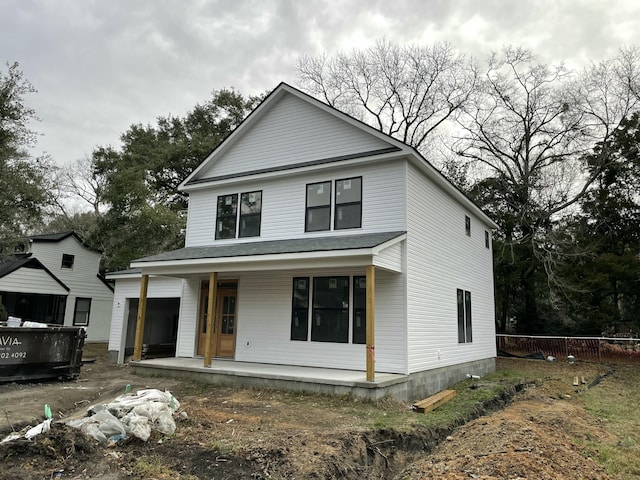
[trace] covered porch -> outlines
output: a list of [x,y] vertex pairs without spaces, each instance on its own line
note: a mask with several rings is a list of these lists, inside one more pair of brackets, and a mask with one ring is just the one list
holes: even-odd
[[[391,337],[402,338],[405,315],[386,305],[402,302],[403,243],[406,238],[405,231],[332,237],[243,243],[201,247],[190,247],[134,261],[131,266],[141,270],[140,293],[132,368],[138,373],[169,374],[214,383],[274,386],[281,383],[281,388],[338,393],[350,393],[371,398],[380,398],[405,381],[404,348],[397,350],[388,341],[383,353],[394,365],[385,364],[381,374],[376,375],[376,272],[383,274],[384,296],[380,304],[394,313],[393,325],[386,321],[386,329],[393,329]],[[149,276],[167,276],[183,278],[184,282],[176,358],[142,361],[141,354],[145,325],[145,308]],[[302,339],[292,325],[297,322],[297,297],[296,283],[301,277],[308,296],[314,273],[321,272],[330,289],[344,285],[341,307],[343,335],[339,337],[315,337],[311,321],[313,305],[305,298]],[[393,278],[394,290],[389,294],[389,275]],[[380,338],[386,341],[389,337],[385,331]],[[358,337],[354,332],[357,314]],[[356,300],[356,287],[360,289]]]
[[259,388],[282,389],[282,390],[337,395],[347,395],[374,400],[389,396],[400,399],[407,398],[408,375],[384,373],[378,373],[372,381],[366,381],[364,371],[266,364],[262,363],[240,362],[229,359],[215,359],[208,368],[204,366],[202,358],[159,358],[131,362],[130,367],[134,373],[145,376],[163,376],[219,385]]

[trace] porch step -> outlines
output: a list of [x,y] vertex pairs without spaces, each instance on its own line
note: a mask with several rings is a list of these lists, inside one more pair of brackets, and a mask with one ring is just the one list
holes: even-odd
[[444,390],[434,395],[423,400],[417,402],[413,404],[412,409],[419,413],[424,413],[433,410],[443,404],[453,399],[456,395],[456,390]]

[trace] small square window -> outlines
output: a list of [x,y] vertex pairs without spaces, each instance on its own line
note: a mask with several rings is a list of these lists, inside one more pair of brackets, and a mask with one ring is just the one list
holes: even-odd
[[465,232],[467,236],[471,236],[471,221],[470,217],[466,216],[465,217]]
[[62,257],[61,268],[66,269],[73,269],[74,263],[74,259],[75,259],[74,255],[67,254],[63,254]]

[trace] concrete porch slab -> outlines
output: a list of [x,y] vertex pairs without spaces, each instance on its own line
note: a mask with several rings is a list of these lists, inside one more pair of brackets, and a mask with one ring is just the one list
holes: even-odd
[[359,397],[374,400],[389,396],[400,399],[406,398],[408,376],[399,374],[376,373],[374,382],[366,382],[364,371],[346,370],[239,362],[227,359],[213,359],[211,367],[203,367],[203,358],[177,358],[173,357],[144,360],[129,363],[133,373],[148,376],[165,376],[214,384],[245,387],[270,388],[293,391],[303,391],[315,393],[342,395],[350,394]]

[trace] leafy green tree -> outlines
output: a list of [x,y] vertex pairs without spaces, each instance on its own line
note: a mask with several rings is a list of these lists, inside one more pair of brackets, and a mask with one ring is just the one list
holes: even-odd
[[25,234],[41,223],[43,209],[49,202],[47,178],[52,167],[47,157],[33,159],[29,154],[28,148],[35,144],[36,133],[29,128],[29,123],[37,119],[34,110],[25,104],[24,97],[36,91],[19,69],[18,63],[7,64],[7,71],[0,71],[0,237],[4,243],[2,250],[6,252],[13,252],[12,244],[21,240]]
[[582,251],[582,255],[576,256],[574,261],[564,263],[561,272],[561,296],[568,316],[582,333],[599,334],[608,329],[617,330],[622,325],[633,325],[636,331],[640,330],[640,227],[640,131],[640,113],[636,112],[623,120],[608,141],[597,145],[593,153],[586,157],[589,171],[600,167],[600,157],[605,153],[607,161],[593,189],[587,193],[581,202],[581,211],[569,225],[567,234]]
[[172,116],[158,118],[156,125],[132,125],[121,137],[122,144],[118,150],[110,146],[97,148],[92,154],[93,176],[101,179],[101,201],[106,207],[106,212],[100,215],[95,233],[88,241],[104,252],[104,267],[108,270],[125,269],[133,259],[183,246],[186,221],[187,197],[176,188],[244,118],[262,98],[258,97],[246,98],[234,90],[223,89],[213,92],[212,99],[202,105],[198,105],[183,118]]

